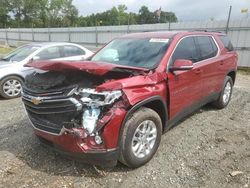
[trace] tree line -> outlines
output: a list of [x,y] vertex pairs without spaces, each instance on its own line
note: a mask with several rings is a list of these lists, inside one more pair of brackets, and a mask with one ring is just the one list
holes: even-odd
[[138,13],[128,12],[127,5],[119,5],[101,13],[92,14],[88,16],[79,16],[79,11],[72,3],[73,0],[41,0],[37,1],[31,0],[0,0],[0,28],[29,28],[34,27],[34,28],[57,27],[77,27],[98,26],[102,25],[107,26],[113,25],[142,24],[164,23],[171,22],[177,22],[177,18],[174,12],[170,12],[160,11],[160,18],[156,11],[151,12],[148,7],[144,6],[141,7]]

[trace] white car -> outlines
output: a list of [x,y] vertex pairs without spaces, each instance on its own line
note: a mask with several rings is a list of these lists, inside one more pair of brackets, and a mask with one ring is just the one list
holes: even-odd
[[11,52],[4,57],[0,61],[0,95],[3,97],[8,99],[13,98],[20,96],[22,84],[26,75],[31,73],[34,69],[27,67],[23,66],[32,60],[66,60],[70,61],[79,60],[84,60],[88,58],[93,55],[93,52],[79,45],[70,43],[32,43],[20,47]]

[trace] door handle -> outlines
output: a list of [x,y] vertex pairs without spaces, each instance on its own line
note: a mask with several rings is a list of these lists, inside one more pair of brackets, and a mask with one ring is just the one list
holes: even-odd
[[220,65],[224,65],[224,61],[220,61]]
[[202,73],[202,71],[199,67],[198,69],[195,69],[195,73],[198,74]]

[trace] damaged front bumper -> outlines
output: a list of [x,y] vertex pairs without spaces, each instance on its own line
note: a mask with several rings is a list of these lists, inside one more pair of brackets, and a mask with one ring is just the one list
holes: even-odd
[[87,148],[90,147],[84,144],[82,139],[78,137],[73,134],[65,134],[59,135],[57,136],[46,133],[35,128],[34,131],[35,135],[38,137],[42,144],[51,149],[59,153],[72,159],[86,163],[100,166],[105,167],[112,167],[116,165],[119,157],[119,151],[117,148],[111,149],[99,149]]
[[[83,119],[85,112],[89,107],[80,98],[73,96],[72,92],[60,93],[43,93],[38,94],[32,93],[24,88],[23,97],[23,101],[30,120],[34,128],[34,132],[42,142],[61,153],[87,163],[103,166],[115,166],[119,156],[118,145],[119,134],[121,125],[126,113],[126,109],[121,101],[116,102],[107,110],[98,115],[98,118],[88,122],[93,123],[94,120],[96,124],[95,129],[90,131],[87,126],[83,126],[84,119]],[[70,95],[66,93],[71,93]]]

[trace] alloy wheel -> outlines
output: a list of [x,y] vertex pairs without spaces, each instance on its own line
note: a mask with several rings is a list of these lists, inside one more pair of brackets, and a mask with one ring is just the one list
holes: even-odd
[[223,96],[223,100],[224,104],[227,104],[229,102],[232,90],[232,86],[231,86],[230,82],[227,82],[227,83],[224,89]]
[[14,97],[18,96],[21,92],[22,87],[20,81],[19,81],[15,79],[9,79],[11,80],[7,80],[3,85],[3,91],[6,95],[10,97]]
[[150,120],[146,120],[142,122],[137,128],[132,139],[132,151],[134,155],[138,158],[143,158],[149,155],[153,148],[155,144],[157,136],[157,128],[154,122]]

